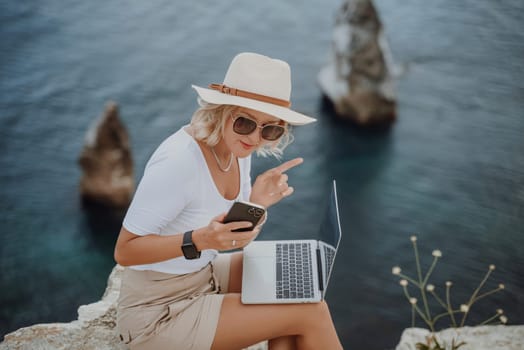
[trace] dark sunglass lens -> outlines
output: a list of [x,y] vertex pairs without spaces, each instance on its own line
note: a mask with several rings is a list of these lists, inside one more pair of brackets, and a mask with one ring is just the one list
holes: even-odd
[[252,120],[245,117],[240,116],[235,119],[233,126],[235,132],[242,135],[247,135],[251,133],[257,128],[257,123]]
[[285,130],[284,127],[277,125],[266,125],[262,130],[262,137],[267,140],[269,141],[273,141],[278,139],[283,135]]

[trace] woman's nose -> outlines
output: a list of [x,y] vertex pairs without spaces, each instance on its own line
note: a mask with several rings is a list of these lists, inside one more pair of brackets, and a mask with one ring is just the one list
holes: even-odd
[[257,145],[260,144],[261,140],[261,130],[262,129],[258,128],[256,130],[252,132],[249,136],[249,138],[252,143]]

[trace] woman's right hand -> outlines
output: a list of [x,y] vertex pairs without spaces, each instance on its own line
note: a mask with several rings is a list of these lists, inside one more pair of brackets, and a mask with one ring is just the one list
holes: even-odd
[[233,230],[241,228],[248,228],[252,226],[252,223],[246,221],[232,222],[225,224],[223,222],[227,213],[224,213],[212,219],[208,226],[198,229],[193,231],[193,240],[198,250],[213,249],[220,251],[242,248],[254,240],[260,231],[261,227],[259,224],[250,231],[238,232],[232,232]]

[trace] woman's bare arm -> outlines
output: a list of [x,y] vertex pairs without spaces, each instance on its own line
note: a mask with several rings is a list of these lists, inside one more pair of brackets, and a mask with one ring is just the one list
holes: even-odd
[[122,227],[117,240],[114,253],[114,258],[117,263],[123,266],[147,264],[154,263],[178,257],[183,255],[181,248],[183,236],[179,234],[167,236],[162,236],[153,234],[142,236],[134,234]]
[[[114,258],[117,263],[123,266],[149,264],[184,256],[181,247],[183,239],[183,233],[179,233],[172,235],[163,235],[153,234],[141,236],[133,233],[122,227],[117,240],[114,252]],[[253,231],[239,232],[231,232],[238,228],[252,227],[251,223],[247,222],[233,222],[226,224],[222,223],[225,213],[213,219],[208,226],[194,230],[193,233],[193,241],[198,250],[215,249],[220,251],[232,249],[232,240],[236,242],[234,248],[242,248],[255,238],[261,228],[257,226]]]

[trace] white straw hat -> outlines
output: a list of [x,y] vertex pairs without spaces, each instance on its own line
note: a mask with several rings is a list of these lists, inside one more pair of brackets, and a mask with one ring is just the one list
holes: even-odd
[[294,111],[290,109],[291,81],[290,67],[286,62],[258,54],[245,52],[239,54],[233,58],[222,84],[210,84],[208,89],[192,85],[202,100],[214,104],[223,104],[234,105],[248,108],[269,114],[285,121],[292,125],[302,125],[317,121],[315,119]]

